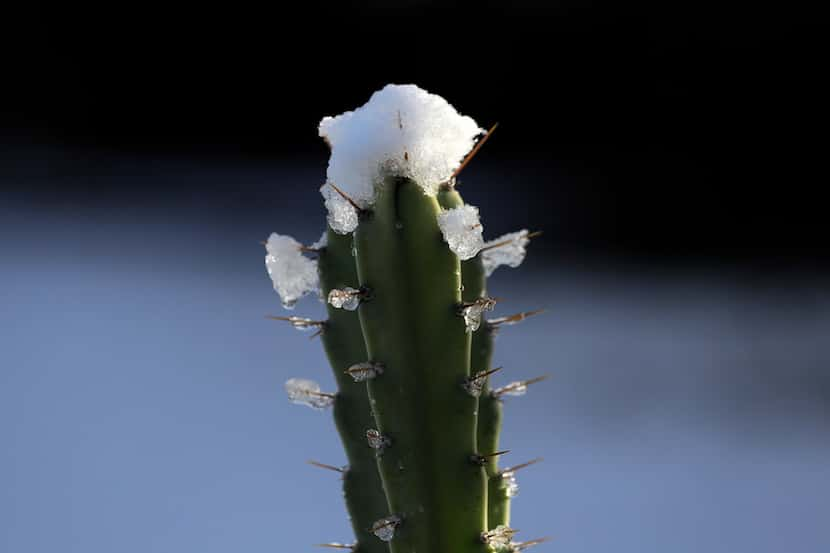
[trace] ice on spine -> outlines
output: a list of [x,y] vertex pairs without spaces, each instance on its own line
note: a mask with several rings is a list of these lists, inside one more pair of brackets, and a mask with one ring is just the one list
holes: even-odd
[[316,261],[303,255],[301,244],[289,236],[272,233],[267,240],[265,262],[268,273],[273,283],[273,287],[280,297],[284,308],[289,309],[293,308],[299,298],[311,292],[319,290],[319,280]]
[[324,229],[319,239],[310,246],[311,249],[316,250],[321,250],[325,248],[328,244],[328,236],[327,231],[328,230]]
[[528,381],[515,381],[510,383],[493,391],[494,395],[501,396],[507,395],[516,397],[525,395],[528,390]]
[[[441,183],[448,181],[464,157],[473,148],[477,136],[484,132],[472,118],[460,115],[447,101],[414,85],[398,85],[390,84],[373,94],[365,105],[337,116],[323,118],[319,125],[319,133],[332,148],[326,176],[363,209],[373,204],[377,185],[384,173],[410,178],[423,188],[426,194],[435,195]],[[329,210],[343,207],[326,201]]]
[[377,520],[370,529],[373,534],[382,541],[389,542],[394,538],[395,530],[402,520],[396,515],[390,515],[390,516]]
[[334,394],[322,393],[318,383],[312,380],[297,378],[291,378],[285,382],[284,386],[289,399],[294,403],[311,407],[315,409],[322,409],[331,406],[334,401]]
[[344,309],[348,311],[355,311],[359,305],[362,293],[357,289],[349,287],[345,287],[342,289],[333,289],[329,292],[327,300],[329,304],[338,309]]
[[484,244],[481,253],[481,260],[487,277],[491,276],[495,269],[500,266],[505,265],[514,268],[519,266],[523,261],[526,255],[526,247],[530,240],[528,236],[528,230],[523,229],[516,232],[506,234],[499,237]]
[[495,548],[499,548],[508,546],[513,536],[516,532],[515,530],[504,525],[500,525],[495,528],[487,532],[482,532],[482,540],[489,545]]
[[387,446],[391,443],[389,439],[385,436],[375,429],[367,429],[366,434],[367,442],[370,447],[376,450],[381,450]]
[[307,318],[294,316],[290,316],[280,319],[288,322],[292,327],[301,331],[308,331],[314,329],[318,329],[324,325],[323,322]]
[[509,498],[512,498],[518,495],[519,488],[518,483],[515,476],[515,472],[511,471],[501,473],[501,477],[503,480],[503,486],[505,491],[505,495]]
[[481,394],[486,383],[486,378],[489,373],[486,369],[478,372],[477,373],[463,382],[463,387],[468,394],[474,397],[480,397]]
[[383,365],[379,363],[365,362],[355,364],[346,369],[345,372],[351,376],[355,382],[363,382],[374,378],[383,373]]
[[325,184],[320,188],[320,192],[324,199],[324,203],[327,210],[327,223],[332,229],[339,234],[348,234],[355,230],[358,224],[358,213],[356,209],[330,186]]
[[493,299],[488,297],[484,297],[463,306],[461,310],[461,314],[464,320],[467,332],[473,332],[477,331],[481,324],[482,316],[485,311],[491,311],[497,302]]
[[463,205],[455,208],[443,211],[438,216],[438,223],[444,238],[451,250],[463,261],[475,257],[485,244],[482,237],[483,228],[480,222],[478,209],[470,205]]

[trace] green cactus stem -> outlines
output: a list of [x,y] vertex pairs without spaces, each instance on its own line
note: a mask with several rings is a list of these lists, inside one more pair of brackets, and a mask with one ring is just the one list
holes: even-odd
[[[482,392],[478,402],[477,447],[482,452],[494,452],[499,450],[499,439],[502,420],[502,402],[490,394],[490,377],[486,376]],[[485,468],[488,480],[488,529],[509,524],[510,498],[506,492],[504,480],[499,472],[498,461],[499,456],[487,457]],[[464,302],[472,302],[487,295],[485,272],[479,254],[472,258],[461,262],[463,291],[462,298]],[[472,335],[470,363],[472,373],[491,369],[494,331],[485,320]],[[444,185],[439,192],[438,201],[442,208],[450,209],[464,205],[463,199],[454,186]]]
[[[388,545],[370,534],[372,524],[387,513],[387,503],[378,472],[374,452],[367,446],[364,436],[365,429],[374,425],[365,384],[355,382],[346,371],[349,367],[366,360],[367,355],[359,319],[355,312],[335,308],[327,304],[328,317],[321,336],[328,359],[333,369],[338,388],[333,407],[334,419],[345,450],[349,465],[343,474],[343,491],[356,538],[355,553],[388,553]],[[318,268],[322,293],[327,295],[331,289],[343,287],[357,282],[357,275],[352,249],[352,237],[340,235],[327,229],[327,245],[319,251]]]
[[359,313],[370,361],[384,364],[384,373],[368,382],[371,405],[385,446],[378,451],[378,462],[391,514],[399,519],[391,545],[392,553],[484,553],[489,549],[480,537],[486,529],[486,473],[476,461],[476,398],[467,393],[462,386],[470,374],[470,337],[459,314],[462,299],[460,262],[442,239],[436,218],[441,209],[435,197],[427,196],[417,184],[406,178],[390,177],[379,187],[372,210],[363,213],[354,237],[360,284],[369,296],[360,304]]

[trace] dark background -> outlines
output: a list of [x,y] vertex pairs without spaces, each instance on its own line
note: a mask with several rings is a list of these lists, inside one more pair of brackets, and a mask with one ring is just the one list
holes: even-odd
[[[552,380],[508,404],[503,441],[514,464],[541,454],[547,461],[521,475],[514,517],[524,539],[552,533],[549,551],[826,552],[830,543],[825,522],[830,494],[830,289],[827,259],[825,25],[807,6],[686,3],[608,6],[581,1],[443,4],[413,0],[401,3],[204,6],[140,3],[13,6],[6,17],[0,129],[0,550],[27,553],[310,550],[314,542],[351,539],[335,481],[303,466],[308,457],[339,465],[343,456],[329,418],[286,403],[279,388],[289,376],[306,376],[333,385],[319,345],[262,317],[282,313],[263,266],[261,241],[273,230],[312,243],[323,228],[324,213],[316,188],[324,181],[328,151],[315,130],[319,118],[357,107],[385,83],[415,83],[442,96],[486,127],[499,120],[500,128],[460,178],[464,198],[480,207],[487,239],[521,227],[544,230],[521,269],[496,271],[490,289],[503,299],[498,315],[545,306],[547,315],[501,333],[496,358],[509,380],[550,372]],[[319,317],[322,306],[306,298],[293,314]]]
[[[440,93],[487,126],[498,120],[502,127],[481,158],[522,161],[535,166],[532,193],[536,221],[549,204],[562,203],[563,191],[550,186],[550,174],[563,171],[574,180],[564,191],[572,220],[565,230],[548,237],[558,245],[675,261],[703,255],[721,260],[805,262],[821,254],[827,229],[819,194],[826,172],[820,163],[826,142],[820,49],[824,30],[805,10],[730,6],[594,7],[577,1],[551,5],[523,2],[505,8],[494,2],[454,9],[416,1],[382,9],[339,6],[338,11],[362,15],[354,19],[320,19],[243,7],[209,10],[137,5],[119,11],[101,6],[50,8],[42,18],[42,38],[28,40],[36,49],[46,43],[45,63],[34,65],[17,58],[30,79],[13,80],[18,98],[5,106],[4,120],[39,145],[72,151],[93,172],[98,154],[139,154],[157,158],[266,159],[326,155],[314,125],[322,115],[352,109],[387,82],[413,82]],[[65,160],[49,167],[56,174],[86,170]],[[331,16],[331,8],[317,3],[307,8]],[[386,12],[399,16],[380,20],[369,15]],[[535,15],[525,18],[502,16],[503,12]]]

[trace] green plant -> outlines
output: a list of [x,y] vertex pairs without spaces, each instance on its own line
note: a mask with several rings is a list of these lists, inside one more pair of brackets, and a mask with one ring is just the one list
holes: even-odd
[[490,388],[493,336],[500,325],[515,323],[537,312],[522,313],[488,321],[482,318],[497,302],[487,295],[486,278],[498,265],[519,265],[531,235],[522,230],[484,244],[477,209],[465,204],[455,188],[456,177],[487,137],[471,119],[459,116],[446,102],[413,86],[389,86],[377,93],[363,109],[321,122],[321,133],[332,148],[328,182],[321,188],[329,214],[325,237],[307,249],[289,237],[273,234],[267,244],[266,264],[285,305],[290,306],[303,294],[319,289],[327,302],[328,320],[319,322],[298,317],[277,317],[299,328],[318,328],[337,381],[337,393],[323,393],[313,381],[291,379],[285,384],[291,400],[318,408],[333,405],[335,419],[350,465],[342,471],[345,496],[357,542],[346,547],[362,552],[423,553],[482,553],[492,550],[521,550],[541,540],[515,541],[509,523],[509,503],[516,490],[514,474],[519,467],[498,469],[499,445],[503,395],[519,395],[536,379]]

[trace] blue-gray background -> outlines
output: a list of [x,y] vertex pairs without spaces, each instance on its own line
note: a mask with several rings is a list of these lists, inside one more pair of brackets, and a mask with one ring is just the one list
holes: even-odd
[[[813,79],[778,48],[803,32],[797,30],[773,44],[743,41],[727,33],[716,44],[667,29],[646,44],[623,48],[631,28],[595,26],[593,20],[571,15],[555,23],[499,23],[502,37],[479,43],[463,64],[442,66],[427,53],[406,49],[407,66],[383,67],[376,43],[351,47],[345,32],[321,74],[301,68],[319,61],[283,56],[295,43],[261,44],[259,54],[238,45],[225,62],[196,48],[147,50],[145,25],[114,29],[104,46],[77,27],[51,27],[54,88],[39,87],[3,107],[0,213],[0,551],[12,553],[136,553],[313,551],[315,542],[351,540],[336,475],[306,465],[307,458],[338,465],[345,462],[329,414],[289,404],[281,389],[285,378],[303,375],[333,386],[319,343],[263,316],[283,313],[265,271],[261,241],[274,230],[311,243],[322,230],[323,212],[317,190],[325,175],[326,152],[313,133],[318,117],[356,106],[385,81],[415,81],[445,96],[484,124],[500,118],[503,127],[464,174],[464,196],[480,207],[488,238],[521,227],[544,230],[522,268],[498,270],[491,283],[501,314],[542,307],[546,314],[500,333],[496,358],[505,380],[551,373],[552,379],[507,402],[503,442],[511,465],[541,455],[546,461],[521,473],[513,520],[523,539],[551,535],[541,551],[594,552],[820,553],[830,549],[830,298],[822,211],[806,168],[818,146],[799,139],[794,119],[812,113]],[[342,80],[347,56],[371,51],[376,56],[350,80]],[[306,297],[295,314],[321,316],[320,302]],[[771,88],[773,70],[788,76],[787,88]],[[556,85],[527,79],[541,69]],[[44,103],[48,89],[62,92]],[[330,87],[331,71],[343,86]]]

